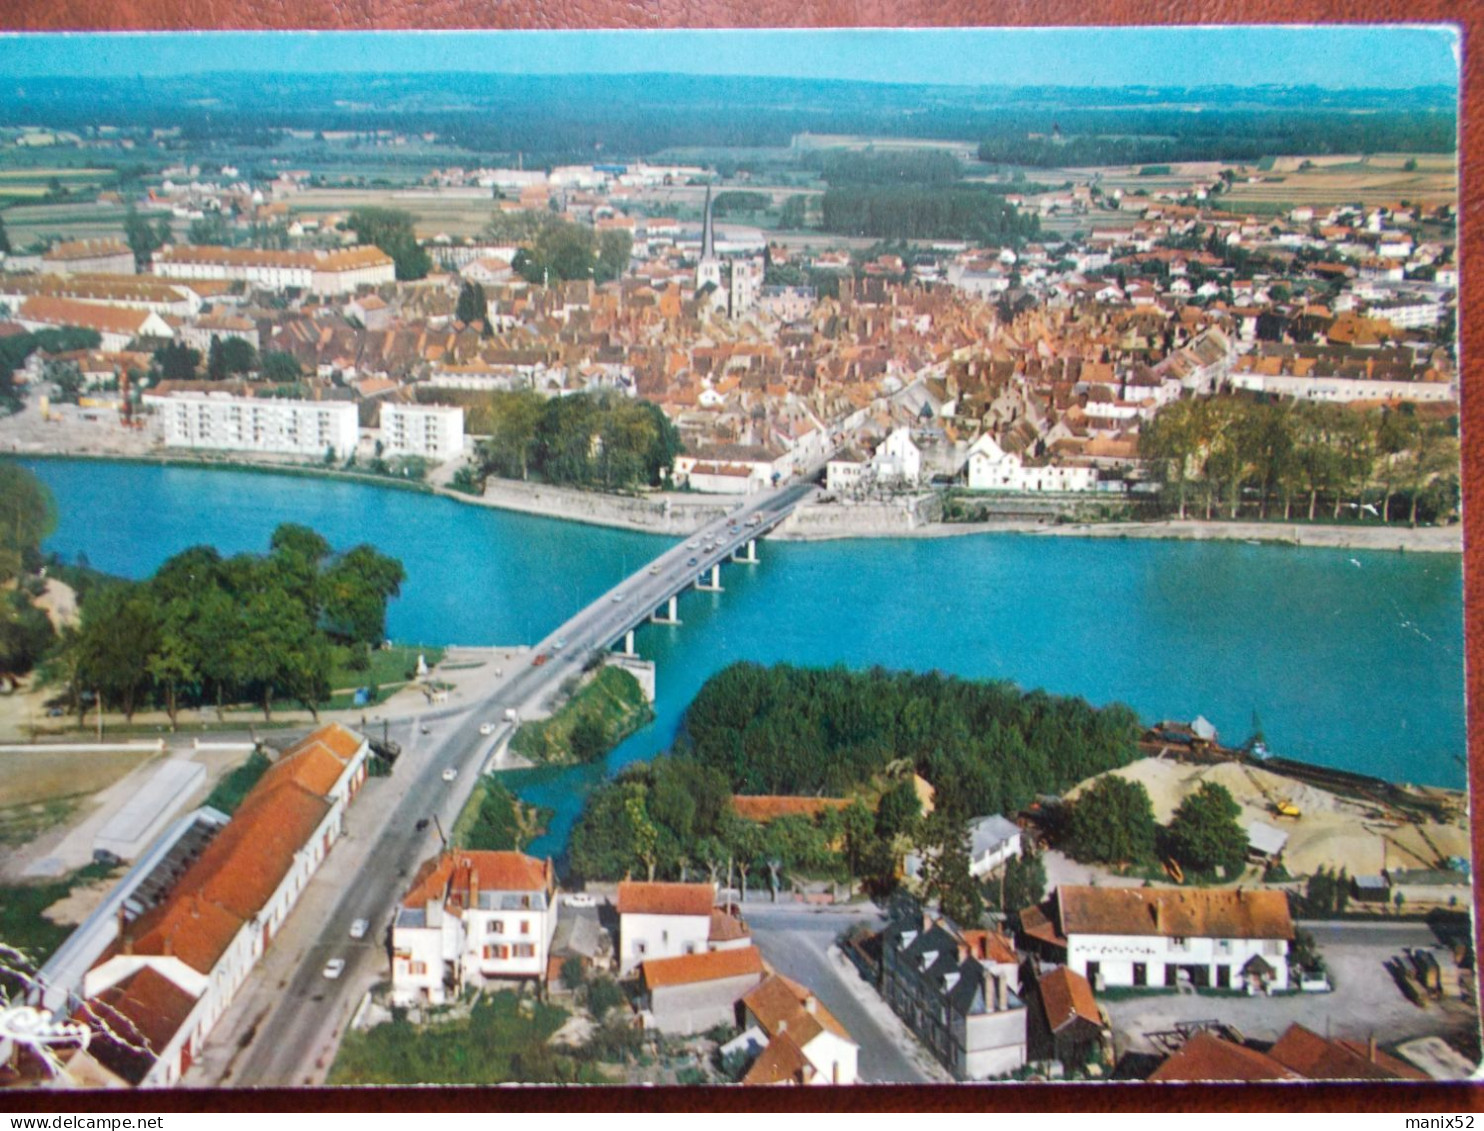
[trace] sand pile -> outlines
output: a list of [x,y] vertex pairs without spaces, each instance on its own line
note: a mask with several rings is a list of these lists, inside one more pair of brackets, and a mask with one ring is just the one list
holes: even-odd
[[[1290,874],[1309,875],[1321,867],[1344,868],[1352,875],[1376,874],[1386,867],[1429,867],[1440,856],[1469,856],[1469,836],[1466,822],[1444,825],[1429,822],[1421,825],[1372,819],[1376,807],[1358,803],[1262,769],[1233,762],[1210,765],[1188,765],[1161,758],[1145,758],[1111,773],[1144,786],[1150,797],[1156,821],[1167,824],[1183,799],[1207,781],[1225,786],[1243,811],[1239,820],[1245,827],[1257,821],[1286,832],[1289,838],[1282,858]],[[1279,817],[1273,809],[1279,801],[1288,801],[1301,811],[1298,819]],[[1066,793],[1073,801],[1098,778],[1091,778]]]

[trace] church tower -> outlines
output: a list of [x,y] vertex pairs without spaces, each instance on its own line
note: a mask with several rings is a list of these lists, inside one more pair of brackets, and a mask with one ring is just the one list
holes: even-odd
[[713,205],[710,186],[708,185],[705,199],[701,254],[696,270],[696,288],[698,292],[709,283],[719,290],[722,282],[722,264],[715,251],[713,220]]

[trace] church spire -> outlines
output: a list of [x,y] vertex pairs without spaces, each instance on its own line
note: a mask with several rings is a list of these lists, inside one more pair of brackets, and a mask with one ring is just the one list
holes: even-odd
[[703,260],[715,259],[715,254],[711,189],[708,184],[705,198],[701,256]]

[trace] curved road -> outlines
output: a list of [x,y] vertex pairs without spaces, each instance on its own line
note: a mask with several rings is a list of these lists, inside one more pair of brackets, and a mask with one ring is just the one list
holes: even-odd
[[[806,481],[747,498],[735,511],[693,534],[568,620],[535,647],[533,657],[547,656],[544,663],[516,665],[481,702],[427,713],[396,727],[405,750],[388,785],[393,793],[373,799],[381,813],[366,812],[373,800],[364,792],[346,814],[350,836],[339,844],[305,892],[274,948],[253,972],[210,1040],[235,1042],[230,1053],[218,1047],[206,1061],[219,1064],[214,1075],[202,1064],[203,1083],[245,1086],[283,1086],[322,1082],[349,1016],[371,983],[386,976],[389,959],[384,945],[393,913],[417,864],[439,850],[434,827],[416,830],[418,820],[436,815],[446,832],[475,786],[479,771],[513,727],[500,721],[492,735],[480,734],[481,725],[502,719],[505,708],[527,711],[548,701],[563,682],[714,565],[781,522],[813,487]],[[322,977],[324,962],[336,955],[347,959],[344,974],[335,982]],[[350,924],[360,917],[372,923],[367,939],[354,944],[348,938]],[[304,918],[312,903],[321,909],[321,923]],[[274,986],[270,970],[293,962]],[[450,766],[457,771],[452,785],[441,777]]]

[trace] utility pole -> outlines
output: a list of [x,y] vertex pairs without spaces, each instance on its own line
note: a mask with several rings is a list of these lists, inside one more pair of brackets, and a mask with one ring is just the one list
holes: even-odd
[[97,739],[100,744],[103,738],[103,705],[100,691],[95,688],[96,723],[97,729]]

